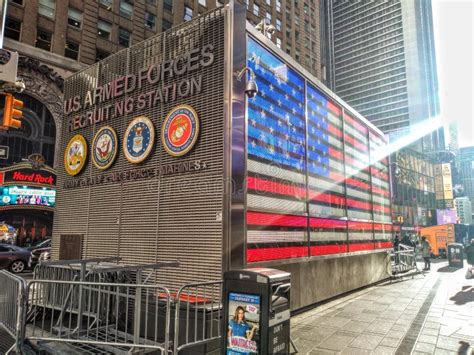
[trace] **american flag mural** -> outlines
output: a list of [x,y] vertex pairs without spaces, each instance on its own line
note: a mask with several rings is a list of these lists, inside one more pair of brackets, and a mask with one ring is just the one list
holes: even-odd
[[380,136],[373,132],[369,132],[370,156],[370,168],[371,174],[373,210],[373,216],[374,222],[380,222],[374,224],[375,248],[392,247],[391,239],[393,232],[391,221],[390,196],[389,162],[385,152],[387,143]]
[[388,195],[384,189],[387,182],[383,161],[377,165],[378,180],[372,185],[370,152],[383,148],[384,142],[377,134],[372,137],[366,124],[342,110],[341,106],[329,99],[318,89],[277,57],[250,38],[247,43],[247,65],[253,70],[259,89],[258,95],[247,102],[247,197],[246,201],[247,213],[247,263],[281,259],[298,258],[388,247],[384,237],[391,227],[386,218],[390,216]]
[[343,134],[341,109],[332,102],[324,97],[314,86],[307,84],[307,109],[308,125],[307,129],[308,143],[308,199],[310,216],[316,216],[322,218],[310,218],[310,238],[311,242],[310,255],[316,255],[338,253],[347,251],[347,223],[336,218],[346,217],[346,205],[344,167]]
[[247,226],[247,258],[248,262],[285,258],[307,256],[308,252],[307,241],[307,217],[296,217],[307,215],[306,193],[306,155],[304,91],[305,80],[280,60],[253,41],[248,41],[249,65],[254,71],[259,90],[258,95],[248,101],[247,120],[247,169],[248,173],[247,182]]

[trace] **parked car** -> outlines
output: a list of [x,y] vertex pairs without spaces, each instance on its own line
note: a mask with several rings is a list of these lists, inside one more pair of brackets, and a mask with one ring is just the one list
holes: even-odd
[[51,239],[46,239],[32,246],[24,248],[31,251],[38,249],[45,248],[51,248]]
[[0,244],[0,269],[7,269],[13,273],[20,273],[24,271],[27,267],[30,257],[31,253],[29,250],[12,245],[6,244]]
[[33,269],[37,265],[40,260],[48,260],[46,259],[40,259],[40,258],[43,253],[47,253],[49,255],[51,251],[51,239],[48,239],[36,245],[29,248],[27,248],[31,250],[31,256],[28,263],[29,268]]

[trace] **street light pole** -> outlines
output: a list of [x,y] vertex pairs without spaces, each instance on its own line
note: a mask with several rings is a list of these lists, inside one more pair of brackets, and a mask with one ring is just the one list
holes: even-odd
[[0,0],[0,49],[3,48],[4,31],[6,16],[7,8],[7,4],[8,0]]

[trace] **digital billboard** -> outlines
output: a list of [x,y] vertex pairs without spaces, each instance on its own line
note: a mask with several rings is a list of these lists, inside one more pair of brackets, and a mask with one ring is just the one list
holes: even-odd
[[437,219],[437,223],[438,225],[445,224],[456,224],[457,222],[457,213],[455,210],[443,209],[444,210],[437,209],[436,212]]
[[24,186],[5,186],[0,189],[0,206],[17,206],[24,205],[22,206],[54,207],[56,199],[56,190],[48,188],[40,188]]

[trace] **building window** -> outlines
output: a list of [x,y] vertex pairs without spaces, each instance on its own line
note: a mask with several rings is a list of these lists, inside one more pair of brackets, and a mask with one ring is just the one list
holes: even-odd
[[162,31],[165,31],[171,28],[172,27],[172,23],[170,21],[163,19],[162,22]]
[[276,0],[276,10],[277,12],[281,12],[281,0]]
[[4,35],[9,38],[19,41],[20,40],[21,28],[22,23],[20,21],[7,17],[5,23],[5,31]]
[[281,39],[277,37],[276,40],[276,44],[280,49],[281,47]]
[[265,0],[266,4],[269,6],[271,6],[271,0]]
[[108,22],[101,20],[99,20],[98,23],[98,36],[106,39],[110,40],[110,36],[112,28],[112,24]]
[[107,10],[111,10],[113,6],[113,0],[99,0],[100,5],[106,8]]
[[172,12],[173,10],[173,0],[164,0],[163,5],[163,9],[166,11]]
[[146,12],[145,15],[145,27],[147,27],[149,29],[154,30],[156,26],[156,17],[155,15],[148,12]]
[[100,61],[106,58],[111,54],[107,52],[96,48],[96,61]]
[[42,15],[50,18],[54,18],[55,14],[56,1],[54,0],[39,0],[38,7],[38,13]]
[[23,0],[9,0],[9,2],[17,4],[21,6],[23,6]]
[[130,19],[132,18],[133,10],[133,3],[129,0],[121,0],[120,3],[120,8],[119,10],[120,16]]
[[49,51],[51,50],[52,34],[52,33],[46,31],[41,29],[37,29],[36,47]]
[[272,17],[271,13],[267,12],[266,15],[266,21],[267,23],[271,23],[272,21]]
[[281,26],[282,24],[280,19],[276,19],[276,29],[279,31],[281,31]]
[[259,16],[260,6],[255,3],[254,2],[253,9],[253,13],[255,16]]
[[119,36],[118,40],[119,44],[125,47],[128,47],[130,44],[130,32],[122,28],[119,28]]
[[190,7],[186,6],[184,8],[184,21],[188,21],[192,19],[193,11]]
[[79,28],[81,27],[82,19],[82,12],[73,8],[69,8],[68,11],[68,24],[74,27]]
[[202,7],[207,7],[207,0],[199,0],[199,5],[204,6]]
[[65,55],[65,57],[67,57],[71,59],[78,60],[79,48],[79,44],[69,40],[66,40]]
[[156,0],[147,0],[147,3],[150,5],[157,5],[157,4]]

